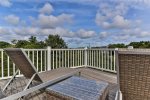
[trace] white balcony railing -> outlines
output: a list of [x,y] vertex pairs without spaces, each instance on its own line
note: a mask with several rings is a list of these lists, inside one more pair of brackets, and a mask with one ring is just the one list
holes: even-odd
[[[24,49],[26,52],[28,56],[36,67],[39,72],[55,69],[61,67],[79,67],[86,66],[95,68],[100,69],[102,70],[116,73],[115,62],[115,49],[86,49],[88,48],[82,49],[52,49],[49,47],[46,49]],[[15,72],[16,71],[16,67],[3,50],[4,49],[0,49],[0,79],[6,79],[11,77]],[[22,74],[19,72],[18,76],[20,76]]]

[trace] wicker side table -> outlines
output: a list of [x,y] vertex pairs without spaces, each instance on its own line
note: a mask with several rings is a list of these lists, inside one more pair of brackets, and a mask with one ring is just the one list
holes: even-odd
[[78,77],[74,76],[70,78],[58,83],[51,86],[46,89],[47,96],[48,100],[105,100],[106,97],[108,93],[107,86],[108,88],[108,83],[102,82],[98,82],[93,80],[89,80],[81,77]]

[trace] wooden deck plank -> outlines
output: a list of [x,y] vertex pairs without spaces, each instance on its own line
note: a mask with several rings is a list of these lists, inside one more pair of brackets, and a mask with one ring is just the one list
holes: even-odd
[[57,69],[56,69],[44,72],[40,73],[39,75],[43,82],[44,82],[55,79],[63,75],[74,72],[78,72],[78,69],[66,68],[59,68]]
[[104,81],[110,83],[115,83],[113,84],[117,83],[117,79],[116,74],[105,72],[95,69],[91,68],[81,68],[81,76],[87,77],[91,77],[91,78],[96,80],[99,81]]
[[[96,69],[90,68],[80,68],[76,69],[81,71],[81,77],[83,77],[94,80],[99,81],[104,81],[109,83],[109,94],[107,100],[113,100],[115,99],[115,95],[118,88],[117,81],[117,79],[116,74],[112,73],[104,72]],[[45,78],[45,80],[49,80],[54,79],[58,77],[63,75],[64,74],[68,72],[73,72],[71,71],[75,69],[69,69],[68,71],[60,70],[56,70],[48,71],[44,74],[41,74],[41,76],[39,76]],[[25,98],[28,98],[28,100],[42,100],[40,99],[38,98],[45,98],[45,94],[44,96],[43,93],[37,96],[36,97],[35,93],[31,94],[30,94]],[[4,81],[3,82],[4,84]]]

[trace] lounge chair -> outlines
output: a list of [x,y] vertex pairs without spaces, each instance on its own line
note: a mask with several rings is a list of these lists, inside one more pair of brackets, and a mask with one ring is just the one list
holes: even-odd
[[115,53],[118,55],[116,56],[118,71],[118,81],[120,89],[118,93],[118,96],[120,96],[122,100],[150,100],[150,52],[146,52],[142,50],[135,50],[137,51],[131,50],[122,50]]
[[[31,61],[28,57],[24,50],[23,50],[19,48],[6,48],[8,49],[4,49],[4,50],[6,53],[15,64],[19,70],[17,70],[16,72],[9,81],[4,87],[2,90],[2,93],[0,93],[1,98],[5,97],[4,92],[10,84],[11,83],[12,83],[16,76],[18,72],[20,70],[23,75],[28,79],[29,79],[29,80],[23,91],[23,92],[17,94],[17,92],[15,95],[6,97],[7,98],[3,98],[5,99],[3,100],[16,99],[33,91],[33,92],[37,90],[45,87],[49,85],[54,84],[54,83],[65,79],[66,78],[73,76],[75,74],[79,73],[79,70],[70,68],[59,68],[52,71],[48,71],[40,73],[39,74],[35,67]],[[32,87],[32,89],[29,88],[32,83],[33,80],[38,82],[41,83],[37,86]]]

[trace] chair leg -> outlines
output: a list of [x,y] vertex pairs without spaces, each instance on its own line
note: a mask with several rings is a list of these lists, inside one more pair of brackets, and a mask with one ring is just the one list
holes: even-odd
[[24,90],[28,89],[28,88],[32,82],[36,75],[36,72],[35,75],[34,73],[28,83],[24,89]]
[[4,87],[2,90],[2,92],[4,92],[10,84],[15,78],[17,74],[19,71],[18,69],[16,72],[8,82]]

